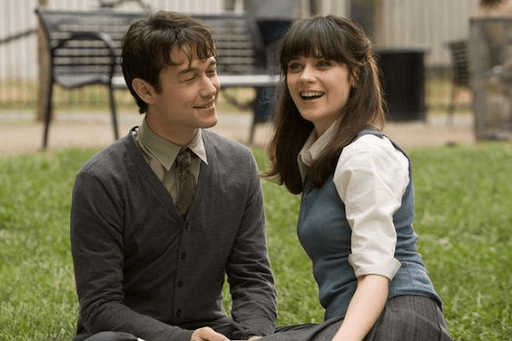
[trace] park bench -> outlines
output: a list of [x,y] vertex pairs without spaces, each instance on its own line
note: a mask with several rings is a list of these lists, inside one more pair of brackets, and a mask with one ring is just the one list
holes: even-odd
[[[121,41],[125,31],[132,22],[145,16],[146,12],[130,12],[111,9],[103,9],[80,11],[35,9],[46,36],[50,63],[49,77],[44,115],[43,149],[47,148],[49,128],[51,121],[53,88],[55,83],[65,89],[73,89],[95,84],[105,85],[108,89],[110,110],[115,140],[119,137],[114,90],[127,88],[120,65]],[[219,14],[190,14],[204,22],[213,29],[218,52],[218,73],[221,89],[247,87],[253,88],[268,87],[275,87],[279,81],[279,76],[272,68],[259,65],[259,56],[267,53],[254,18],[243,13],[228,12]],[[253,119],[249,134],[249,143],[252,143],[255,125],[265,120],[256,116],[255,101],[245,103],[224,91],[227,100],[238,107],[253,109]]]

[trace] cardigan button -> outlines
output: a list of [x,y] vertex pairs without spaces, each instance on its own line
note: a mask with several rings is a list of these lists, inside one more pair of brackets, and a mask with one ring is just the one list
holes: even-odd
[[181,310],[177,310],[179,311],[176,311],[176,315],[178,318],[181,317],[182,313]]

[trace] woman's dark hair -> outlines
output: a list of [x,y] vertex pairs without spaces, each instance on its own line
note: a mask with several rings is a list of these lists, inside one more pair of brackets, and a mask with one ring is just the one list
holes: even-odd
[[270,169],[264,176],[286,186],[291,193],[298,194],[302,192],[303,186],[297,163],[297,156],[315,126],[302,117],[292,99],[286,83],[288,62],[299,57],[320,57],[345,64],[348,68],[350,74],[356,81],[350,92],[348,101],[340,113],[341,118],[334,139],[309,169],[308,176],[316,187],[320,187],[332,173],[342,149],[352,141],[360,131],[366,128],[383,129],[386,106],[383,97],[380,75],[372,44],[361,28],[348,19],[332,16],[318,16],[297,21],[282,40],[278,54],[278,63],[284,79],[278,88],[278,101],[276,109],[276,130],[269,147]]
[[[187,15],[164,11],[161,11],[133,23],[123,37],[122,50],[122,69],[126,83],[139,108],[140,113],[147,112],[148,106],[137,94],[132,87],[132,82],[136,77],[144,80],[154,87],[158,93],[161,89],[159,79],[159,74],[165,67],[177,65],[171,59],[170,54],[175,47],[182,48],[186,51],[196,49],[197,58],[206,59],[212,56],[216,58],[217,54],[211,29],[199,21]],[[188,59],[192,59],[191,51]]]

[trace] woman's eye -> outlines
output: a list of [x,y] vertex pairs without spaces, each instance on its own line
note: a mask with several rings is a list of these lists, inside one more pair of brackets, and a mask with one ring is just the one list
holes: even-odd
[[318,66],[321,67],[329,67],[331,64],[331,62],[327,60],[322,60],[318,62]]
[[301,66],[300,64],[296,63],[290,63],[288,66],[288,70],[293,71],[295,71],[300,70]]

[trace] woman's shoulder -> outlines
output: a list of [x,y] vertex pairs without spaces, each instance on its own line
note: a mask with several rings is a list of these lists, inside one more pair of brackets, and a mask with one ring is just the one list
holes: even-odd
[[398,151],[391,139],[385,135],[381,133],[372,131],[372,132],[363,133],[358,135],[354,140],[343,149],[342,153],[348,154],[360,152],[372,152],[379,153],[388,152],[393,152]]
[[338,161],[338,166],[354,162],[363,164],[368,163],[384,165],[398,164],[400,168],[408,168],[409,160],[404,151],[388,137],[386,135],[379,133],[369,133],[359,135],[356,139],[344,148]]

